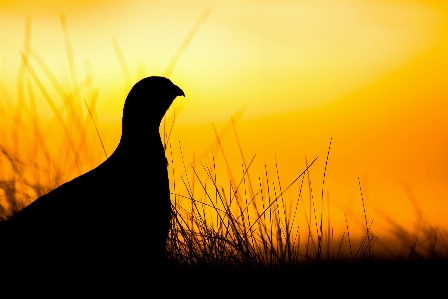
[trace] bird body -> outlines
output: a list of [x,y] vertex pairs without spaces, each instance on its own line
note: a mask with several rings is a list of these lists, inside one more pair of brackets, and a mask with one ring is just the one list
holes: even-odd
[[6,265],[13,279],[21,280],[26,276],[38,278],[43,268],[54,274],[48,277],[66,282],[78,274],[80,281],[98,283],[98,277],[107,278],[108,282],[129,278],[134,281],[152,269],[158,269],[163,258],[163,252],[170,225],[171,209],[167,164],[159,133],[160,121],[175,98],[185,93],[168,79],[161,77],[148,77],[138,82],[129,93],[124,105],[122,135],[119,145],[112,155],[104,162],[94,169],[62,185],[38,199],[8,220],[2,231],[2,254],[9,259]]

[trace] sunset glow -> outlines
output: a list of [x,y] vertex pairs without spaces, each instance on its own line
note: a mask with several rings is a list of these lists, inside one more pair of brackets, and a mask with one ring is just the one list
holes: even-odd
[[[241,179],[243,162],[231,121],[232,115],[246,164],[256,155],[250,174],[253,186],[259,187],[258,177],[264,178],[266,165],[271,181],[277,182],[276,160],[282,188],[286,188],[306,168],[305,155],[309,163],[319,155],[310,172],[317,212],[324,201],[324,220],[328,215],[328,201],[333,230],[340,235],[345,229],[345,212],[356,235],[366,232],[358,176],[361,184],[368,222],[374,221],[372,229],[379,238],[389,236],[387,216],[412,230],[419,216],[414,207],[419,206],[425,221],[444,230],[448,230],[448,116],[448,2],[388,2],[378,1],[280,2],[98,1],[0,1],[1,46],[0,67],[0,144],[17,155],[27,155],[35,136],[26,126],[16,127],[14,120],[19,107],[23,106],[22,121],[31,127],[33,115],[41,118],[46,131],[47,146],[57,153],[66,140],[53,112],[39,85],[24,64],[26,59],[65,119],[69,119],[63,99],[43,68],[44,63],[68,95],[77,83],[80,95],[70,96],[77,101],[73,106],[86,119],[90,119],[83,99],[97,101],[94,116],[107,153],[113,153],[121,137],[121,115],[126,94],[137,81],[147,76],[162,76],[176,51],[202,13],[209,12],[176,65],[170,79],[185,92],[186,98],[177,98],[167,114],[167,123],[160,126],[162,135],[170,128],[176,111],[174,127],[170,137],[173,155],[168,145],[166,157],[175,164],[176,194],[186,194],[180,177],[184,172],[179,147],[180,140],[189,178],[193,178],[190,161],[205,181],[206,175],[201,165],[212,165],[212,150],[217,162],[217,174],[227,191],[229,187],[228,170],[214,132],[224,131],[220,140],[236,182]],[[67,180],[93,168],[106,159],[94,127],[89,123],[87,145],[80,168],[67,170]],[[286,206],[297,201],[300,180],[285,193]],[[322,184],[330,138],[332,143],[325,176],[324,195],[322,199]],[[66,45],[69,40],[72,48],[74,70],[70,65]],[[305,179],[304,199],[307,211],[309,207],[308,183]],[[124,70],[117,56],[118,49],[122,53],[128,70]],[[20,147],[14,141],[13,132],[19,132]],[[4,163],[1,170],[6,178],[10,170]],[[305,227],[304,213],[301,209],[299,222]],[[64,35],[63,24],[67,26],[69,39]],[[74,137],[82,134],[72,127]],[[35,100],[35,111],[30,101],[31,95]]]

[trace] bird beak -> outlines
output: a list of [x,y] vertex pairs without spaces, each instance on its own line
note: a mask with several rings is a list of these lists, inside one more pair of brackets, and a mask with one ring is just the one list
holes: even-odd
[[173,92],[175,96],[181,96],[185,97],[185,95],[183,91],[176,85],[174,85],[174,92]]

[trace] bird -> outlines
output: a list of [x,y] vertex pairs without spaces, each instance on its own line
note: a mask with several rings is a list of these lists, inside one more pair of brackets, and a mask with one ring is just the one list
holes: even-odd
[[85,285],[100,285],[104,288],[127,281],[135,285],[144,284],[151,270],[158,271],[163,263],[165,245],[169,232],[172,212],[171,207],[167,162],[159,131],[160,122],[177,96],[186,96],[181,89],[165,77],[151,76],[141,80],[132,87],[125,100],[122,117],[122,135],[116,150],[99,166],[64,184],[37,199],[8,220],[1,228],[2,253],[8,261],[3,263],[10,279],[16,281],[25,281],[30,285],[37,280],[36,287],[41,287],[46,284],[70,287]]

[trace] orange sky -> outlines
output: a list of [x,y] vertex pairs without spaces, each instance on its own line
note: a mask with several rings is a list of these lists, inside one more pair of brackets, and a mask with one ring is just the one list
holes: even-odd
[[[404,186],[413,192],[425,216],[432,224],[447,228],[448,164],[448,55],[448,4],[443,2],[336,1],[332,2],[229,2],[59,1],[1,1],[1,55],[0,60],[1,100],[4,107],[14,107],[17,96],[17,80],[21,61],[19,51],[23,51],[26,17],[31,15],[31,47],[45,62],[65,88],[70,89],[72,74],[69,69],[59,13],[65,14],[71,43],[78,82],[85,79],[89,64],[94,85],[81,90],[81,96],[98,89],[97,114],[99,127],[109,153],[113,151],[119,141],[121,111],[127,90],[139,79],[151,75],[163,75],[176,50],[203,11],[208,8],[210,13],[178,61],[170,78],[185,91],[186,97],[175,101],[174,107],[179,111],[172,137],[175,146],[180,135],[185,158],[189,162],[195,152],[198,159],[211,158],[210,150],[201,155],[215,139],[211,123],[215,124],[218,131],[226,126],[231,116],[241,109],[245,112],[236,124],[246,160],[257,154],[253,177],[254,181],[267,163],[269,172],[274,174],[276,153],[282,183],[285,187],[305,168],[305,154],[309,161],[320,155],[311,171],[315,198],[320,206],[323,173],[330,136],[333,140],[326,176],[325,193],[329,192],[331,213],[337,223],[346,211],[353,222],[363,218],[358,182],[360,176],[369,221],[374,218],[377,229],[381,228],[380,211],[384,210],[398,221],[409,224],[414,222],[415,215]],[[241,162],[232,129],[223,142],[234,172],[239,174]],[[52,111],[36,86],[35,93],[38,113],[44,120],[53,117]],[[112,43],[113,38],[117,41],[128,66],[131,80],[127,86]],[[32,57],[31,63],[58,106],[63,102]],[[101,148],[96,143],[98,163],[103,159]],[[298,188],[291,188],[292,199]],[[221,172],[226,175],[223,163]]]

